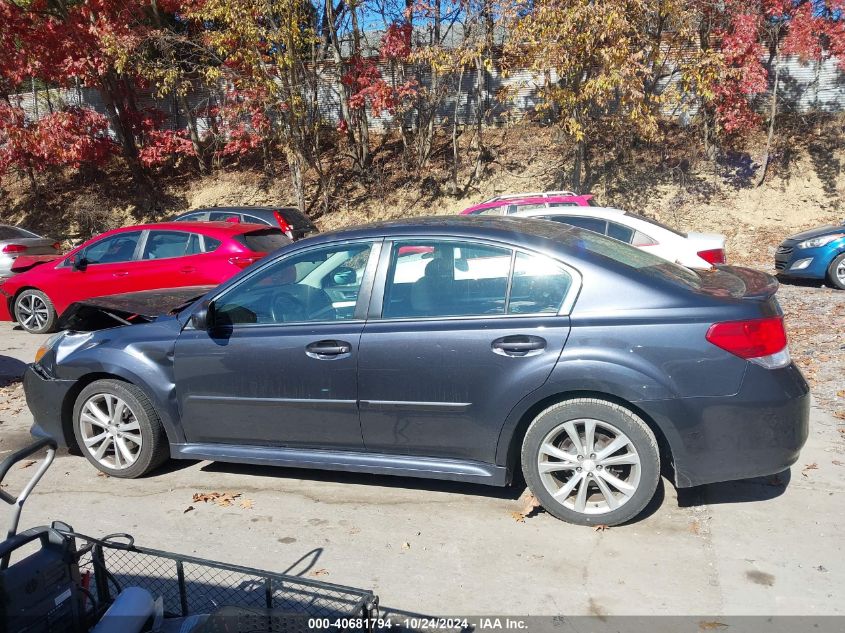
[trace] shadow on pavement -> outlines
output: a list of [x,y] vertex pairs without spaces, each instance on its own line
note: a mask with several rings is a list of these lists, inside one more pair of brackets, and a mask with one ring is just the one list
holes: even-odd
[[735,503],[745,503],[770,500],[780,496],[785,492],[791,480],[791,470],[787,469],[779,474],[763,477],[710,484],[692,488],[678,489],[678,507],[691,507],[701,505],[713,505]]

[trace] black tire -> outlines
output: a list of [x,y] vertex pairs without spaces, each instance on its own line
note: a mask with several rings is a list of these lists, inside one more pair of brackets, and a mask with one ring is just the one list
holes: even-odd
[[[169,448],[168,441],[159,417],[148,397],[135,385],[115,379],[106,379],[93,382],[81,391],[75,402],[72,421],[74,434],[78,447],[85,457],[99,470],[111,476],[119,478],[135,478],[143,476],[158,467],[169,458]],[[137,456],[131,465],[120,467],[114,467],[104,463],[86,446],[82,428],[87,424],[81,420],[83,407],[90,399],[108,395],[122,400],[137,422],[141,441],[140,448],[131,443],[137,450]],[[113,456],[117,449],[116,439],[111,438],[112,463],[119,457]],[[101,428],[90,424],[87,428]],[[103,458],[109,460],[109,452]]]
[[36,289],[26,289],[16,297],[14,304],[14,313],[17,321],[25,331],[35,334],[44,334],[56,331],[58,316],[52,302],[44,292]]
[[[645,422],[627,408],[604,400],[591,398],[577,398],[558,403],[541,412],[530,425],[523,441],[521,456],[524,477],[531,491],[549,513],[566,522],[581,525],[616,525],[627,522],[639,515],[654,496],[660,477],[660,455],[655,435]],[[629,442],[604,457],[631,458],[632,450],[639,459],[638,473],[635,465],[615,465],[603,466],[589,457],[594,454],[600,456],[603,449],[609,447],[614,438],[614,431],[623,433]],[[562,426],[565,423],[575,424],[576,434],[582,445],[586,443],[586,430],[582,437],[577,426],[588,420],[596,421],[593,453],[576,458],[580,452]],[[540,468],[541,446],[548,438],[559,451],[566,452],[567,456],[548,458],[550,454],[543,452],[544,461],[552,465],[572,463],[572,467],[541,475]],[[576,468],[581,481],[587,481],[584,511],[576,511],[580,483],[562,500],[556,499],[549,490],[547,483],[561,493],[576,475]],[[602,471],[623,483],[631,483],[632,492],[629,496],[610,485],[604,477],[600,477]],[[602,492],[600,484],[611,491],[615,508]],[[600,511],[602,505],[607,507]]]
[[845,277],[839,275],[837,272],[840,266],[845,266],[845,253],[842,253],[834,258],[827,270],[826,278],[828,282],[831,286],[841,290],[845,290]]

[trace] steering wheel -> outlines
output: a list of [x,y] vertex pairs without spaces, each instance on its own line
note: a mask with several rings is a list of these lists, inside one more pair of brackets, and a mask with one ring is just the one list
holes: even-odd
[[303,301],[288,292],[280,291],[274,299],[271,305],[271,317],[275,323],[279,323],[308,320],[308,316],[306,306]]

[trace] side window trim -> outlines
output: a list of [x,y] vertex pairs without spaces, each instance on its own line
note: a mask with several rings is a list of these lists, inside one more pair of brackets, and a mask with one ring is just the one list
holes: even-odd
[[[209,299],[207,303],[214,303],[246,282],[270,267],[292,257],[298,257],[310,251],[315,251],[338,246],[358,244],[369,244],[371,251],[366,264],[352,320],[302,321],[294,321],[283,323],[264,323],[236,324],[228,327],[233,329],[281,327],[306,325],[348,324],[365,321],[366,307],[369,303],[372,291],[376,265],[384,238],[377,237],[325,243],[298,249],[264,262],[248,275],[237,280],[235,284],[222,289]],[[192,329],[189,317],[184,323],[183,328]]]
[[[578,270],[554,256],[520,247],[490,240],[431,235],[432,236],[415,236],[390,237],[384,239],[372,290],[372,296],[366,316],[366,321],[373,320],[389,322],[414,321],[445,321],[475,319],[508,319],[540,316],[548,317],[551,313],[508,314],[509,304],[517,253],[523,253],[529,256],[541,256],[549,258],[562,267],[571,277],[571,284],[556,316],[567,316],[571,313],[583,282],[583,277]],[[500,314],[461,316],[409,317],[382,318],[383,303],[391,262],[391,255],[396,243],[408,240],[422,241],[433,240],[460,242],[471,241],[480,245],[510,249],[512,253],[507,288],[505,312]]]

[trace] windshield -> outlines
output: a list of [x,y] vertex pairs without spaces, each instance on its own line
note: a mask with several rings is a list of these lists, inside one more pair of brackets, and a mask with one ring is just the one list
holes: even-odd
[[676,235],[687,238],[688,234],[677,230],[663,223],[651,218],[638,214],[626,211],[625,215],[657,226],[661,228],[669,231]]

